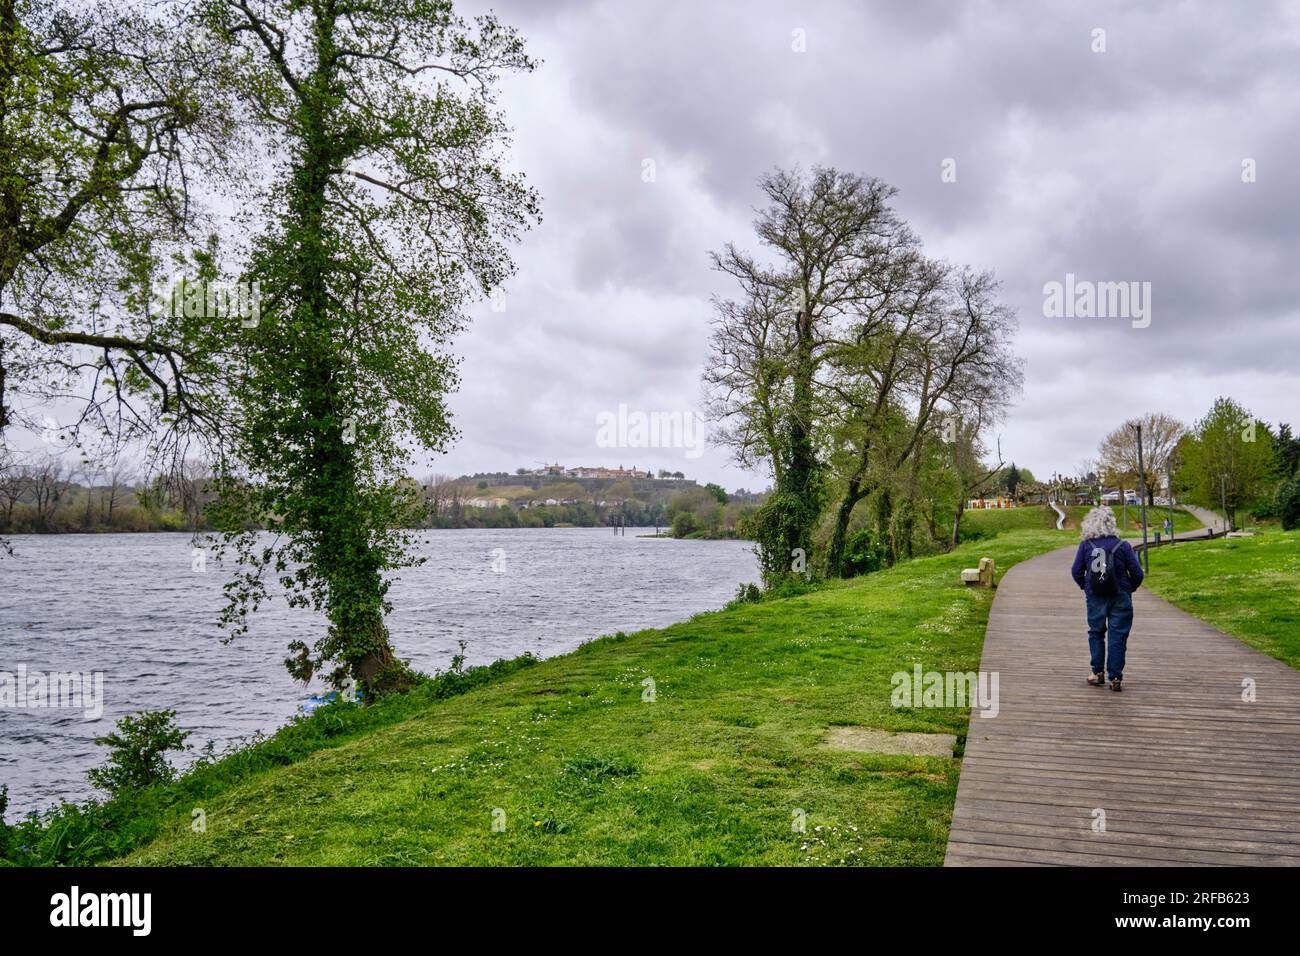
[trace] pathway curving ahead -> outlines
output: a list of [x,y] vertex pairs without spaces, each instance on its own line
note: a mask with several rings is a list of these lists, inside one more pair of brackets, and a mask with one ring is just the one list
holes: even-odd
[[[1300,673],[1177,609],[1143,588],[1135,594],[1135,624],[1129,640],[1123,692],[1088,686],[1087,638],[1082,596],[1069,575],[1074,545],[1015,565],[1002,579],[991,612],[983,651],[982,670],[999,672],[999,714],[989,719],[972,712],[945,865],[1300,865]],[[1242,701],[1245,679],[1255,682],[1256,702]]]
[[1213,530],[1217,533],[1223,533],[1226,529],[1226,522],[1223,516],[1213,511],[1192,505],[1181,505],[1183,509],[1190,513],[1206,527]]

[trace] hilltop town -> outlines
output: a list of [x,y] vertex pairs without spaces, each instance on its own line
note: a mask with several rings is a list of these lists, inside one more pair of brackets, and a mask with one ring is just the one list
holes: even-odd
[[702,485],[680,473],[662,469],[655,473],[634,467],[586,466],[568,467],[557,462],[534,468],[519,468],[514,472],[481,473],[464,476],[430,475],[422,485],[432,527],[559,526],[596,526],[614,523],[651,527],[669,524],[680,511],[709,515],[702,525],[733,528],[741,513],[761,502],[762,494],[743,489],[728,492],[714,484]]
[[[634,468],[624,469],[621,465],[617,468],[599,467],[581,467],[567,468],[557,462],[531,470],[519,469],[515,474],[540,477],[596,478],[601,479],[650,478],[652,473]],[[660,478],[685,477],[681,472],[671,474],[662,469],[659,473]]]

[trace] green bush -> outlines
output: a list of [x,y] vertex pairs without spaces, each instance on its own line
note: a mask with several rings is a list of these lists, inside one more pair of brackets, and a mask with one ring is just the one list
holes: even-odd
[[[740,522],[740,535],[756,542],[764,583],[770,587],[790,578],[804,578],[811,559],[811,543],[806,540],[806,530],[815,524],[820,513],[820,500],[817,494],[805,497],[791,493],[779,493],[773,492],[762,505]],[[802,556],[796,554],[800,548],[805,552]],[[799,565],[800,557],[804,563],[803,569]]]
[[1274,508],[1284,530],[1293,530],[1300,527],[1300,471],[1291,478],[1285,481],[1278,487],[1274,500]]
[[886,565],[888,552],[887,544],[874,528],[863,528],[851,535],[845,548],[845,564],[850,576],[871,573],[879,570]]
[[752,583],[741,583],[738,587],[735,597],[726,605],[727,609],[732,609],[745,604],[758,603],[764,599],[764,592],[759,585]]
[[1253,521],[1264,521],[1278,518],[1276,495],[1260,497],[1251,502],[1246,510]]
[[96,743],[110,747],[109,759],[104,767],[90,770],[87,775],[92,784],[114,795],[145,789],[154,785],[172,782],[175,778],[175,771],[163,756],[169,751],[190,749],[185,741],[191,734],[175,726],[175,710],[160,710],[125,716],[115,723],[116,732],[95,739]]
[[8,785],[0,785],[0,860],[5,860],[9,858],[11,851],[11,829],[5,822],[5,815],[8,803]]
[[809,578],[801,575],[796,575],[779,580],[768,590],[764,594],[764,600],[776,600],[800,596],[820,589],[825,586],[825,580]]
[[673,538],[683,538],[701,530],[697,516],[693,512],[681,511],[673,518],[671,527]]

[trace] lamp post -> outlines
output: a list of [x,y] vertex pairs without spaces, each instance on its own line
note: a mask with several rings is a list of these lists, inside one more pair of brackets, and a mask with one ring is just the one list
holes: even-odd
[[1226,506],[1226,473],[1221,473],[1221,501],[1222,521],[1225,534],[1226,534],[1228,524]]
[[1173,500],[1172,467],[1172,455],[1167,463],[1167,483],[1169,530],[1170,541],[1173,542],[1175,538],[1174,525]]
[[1136,426],[1137,436],[1137,445],[1139,472],[1139,481],[1141,500],[1142,534],[1144,547],[1142,556],[1143,560],[1144,572],[1149,570],[1149,560],[1147,542],[1147,517],[1146,513],[1147,497],[1143,456],[1142,427],[1139,422]]

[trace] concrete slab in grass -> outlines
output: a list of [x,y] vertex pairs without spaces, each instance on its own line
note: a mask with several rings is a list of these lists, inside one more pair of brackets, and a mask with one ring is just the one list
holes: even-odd
[[874,728],[851,726],[830,727],[823,745],[830,749],[856,752],[901,755],[952,757],[957,740],[955,735],[935,733],[892,732]]

